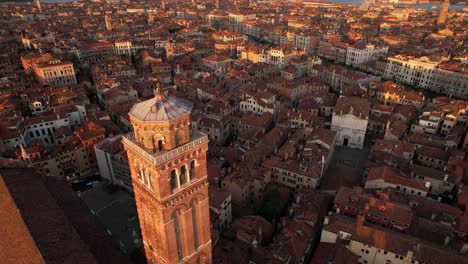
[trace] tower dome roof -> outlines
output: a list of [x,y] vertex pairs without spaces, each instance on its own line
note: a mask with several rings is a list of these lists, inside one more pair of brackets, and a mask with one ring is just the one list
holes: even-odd
[[129,115],[141,121],[148,122],[161,122],[173,120],[185,115],[190,114],[192,108],[192,104],[190,102],[177,98],[164,95],[161,89],[160,84],[157,78],[155,78],[156,90],[156,95],[154,98],[135,104],[129,112]]

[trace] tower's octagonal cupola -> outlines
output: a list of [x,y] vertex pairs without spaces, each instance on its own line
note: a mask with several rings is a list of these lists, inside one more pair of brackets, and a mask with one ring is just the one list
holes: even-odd
[[191,103],[184,100],[164,95],[160,86],[159,80],[155,77],[156,92],[156,96],[149,100],[135,104],[129,112],[130,120],[133,125],[135,136],[135,140],[142,147],[148,151],[155,152],[173,149],[190,141],[190,115],[192,107]]

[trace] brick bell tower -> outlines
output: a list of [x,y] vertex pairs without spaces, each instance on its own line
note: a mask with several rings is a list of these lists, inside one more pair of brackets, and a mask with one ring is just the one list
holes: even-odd
[[134,105],[128,115],[135,131],[124,136],[122,140],[128,156],[138,214],[139,218],[145,252],[148,263],[211,263],[211,246],[206,155],[208,144],[207,136],[190,128],[190,117],[192,105],[185,101],[171,97],[166,97],[161,90],[159,81],[155,78],[156,94],[154,98]]

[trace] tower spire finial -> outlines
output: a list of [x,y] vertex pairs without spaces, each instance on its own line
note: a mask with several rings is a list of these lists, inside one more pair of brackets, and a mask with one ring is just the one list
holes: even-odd
[[153,81],[156,87],[156,95],[157,97],[161,97],[162,95],[162,91],[160,83],[159,78],[155,77],[153,77]]
[[157,112],[159,110],[161,101],[163,100],[164,96],[162,92],[161,86],[159,80],[159,78],[155,77],[153,77],[153,81],[156,88],[156,92],[155,96],[156,100],[155,104],[151,107],[151,111],[153,112]]

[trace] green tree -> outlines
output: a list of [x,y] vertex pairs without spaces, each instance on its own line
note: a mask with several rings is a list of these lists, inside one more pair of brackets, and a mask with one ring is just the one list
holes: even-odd
[[278,220],[282,215],[288,204],[288,196],[284,197],[275,185],[265,190],[258,213],[271,223],[274,220]]

